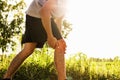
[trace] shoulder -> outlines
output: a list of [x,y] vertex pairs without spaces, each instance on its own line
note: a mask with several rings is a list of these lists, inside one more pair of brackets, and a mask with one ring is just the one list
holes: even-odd
[[36,0],[37,3],[41,6],[43,6],[46,2],[48,0]]

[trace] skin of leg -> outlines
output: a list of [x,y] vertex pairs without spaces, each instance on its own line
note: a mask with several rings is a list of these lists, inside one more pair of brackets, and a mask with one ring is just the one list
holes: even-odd
[[38,43],[25,43],[24,46],[23,50],[16,55],[10,64],[7,71],[4,76],[4,78],[12,78],[12,77],[19,67],[23,62],[26,58],[32,54],[37,44]]
[[57,72],[58,72],[58,80],[65,80],[66,78],[66,73],[65,60],[65,51],[63,46],[65,46],[60,43],[56,46],[54,56],[54,60]]
[[66,74],[65,63],[64,54],[63,53],[59,53],[55,52],[55,58],[54,56],[56,69],[58,73],[58,80],[65,80],[66,78]]

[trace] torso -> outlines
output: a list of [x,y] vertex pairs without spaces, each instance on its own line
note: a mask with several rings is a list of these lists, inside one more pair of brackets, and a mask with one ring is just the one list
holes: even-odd
[[[34,17],[40,18],[40,16],[39,12],[42,7],[47,0],[33,0],[28,9],[26,12],[26,14],[27,14]],[[59,17],[65,14],[65,1],[63,0],[57,0],[57,4],[55,5],[55,9],[51,12],[51,16],[55,17]]]

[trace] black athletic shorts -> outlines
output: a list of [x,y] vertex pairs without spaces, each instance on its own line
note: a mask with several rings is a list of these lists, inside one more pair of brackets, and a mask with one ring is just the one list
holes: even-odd
[[[42,48],[44,44],[47,40],[47,35],[45,30],[43,26],[40,18],[36,18],[28,15],[26,15],[26,20],[25,33],[23,35],[22,40],[22,44],[25,43],[30,43],[34,42],[38,44],[37,45],[36,47],[38,48]],[[52,18],[51,19],[51,25],[53,34],[58,40],[61,39],[62,39],[61,33],[60,33],[56,24]]]

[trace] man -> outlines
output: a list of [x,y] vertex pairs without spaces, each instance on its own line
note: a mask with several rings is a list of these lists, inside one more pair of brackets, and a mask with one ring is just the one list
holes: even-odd
[[13,75],[26,58],[31,55],[36,47],[38,48],[42,48],[45,42],[47,41],[47,42],[51,48],[55,49],[54,58],[56,69],[58,73],[58,80],[65,80],[66,78],[65,61],[64,56],[65,52],[66,44],[61,35],[61,26],[62,20],[64,16],[65,10],[64,5],[65,7],[65,0],[33,0],[31,4],[26,12],[26,28],[25,33],[22,40],[22,43],[24,43],[24,47],[22,51],[21,49],[21,53],[20,51],[13,60],[8,68],[8,69],[3,78],[3,80],[11,80]]

